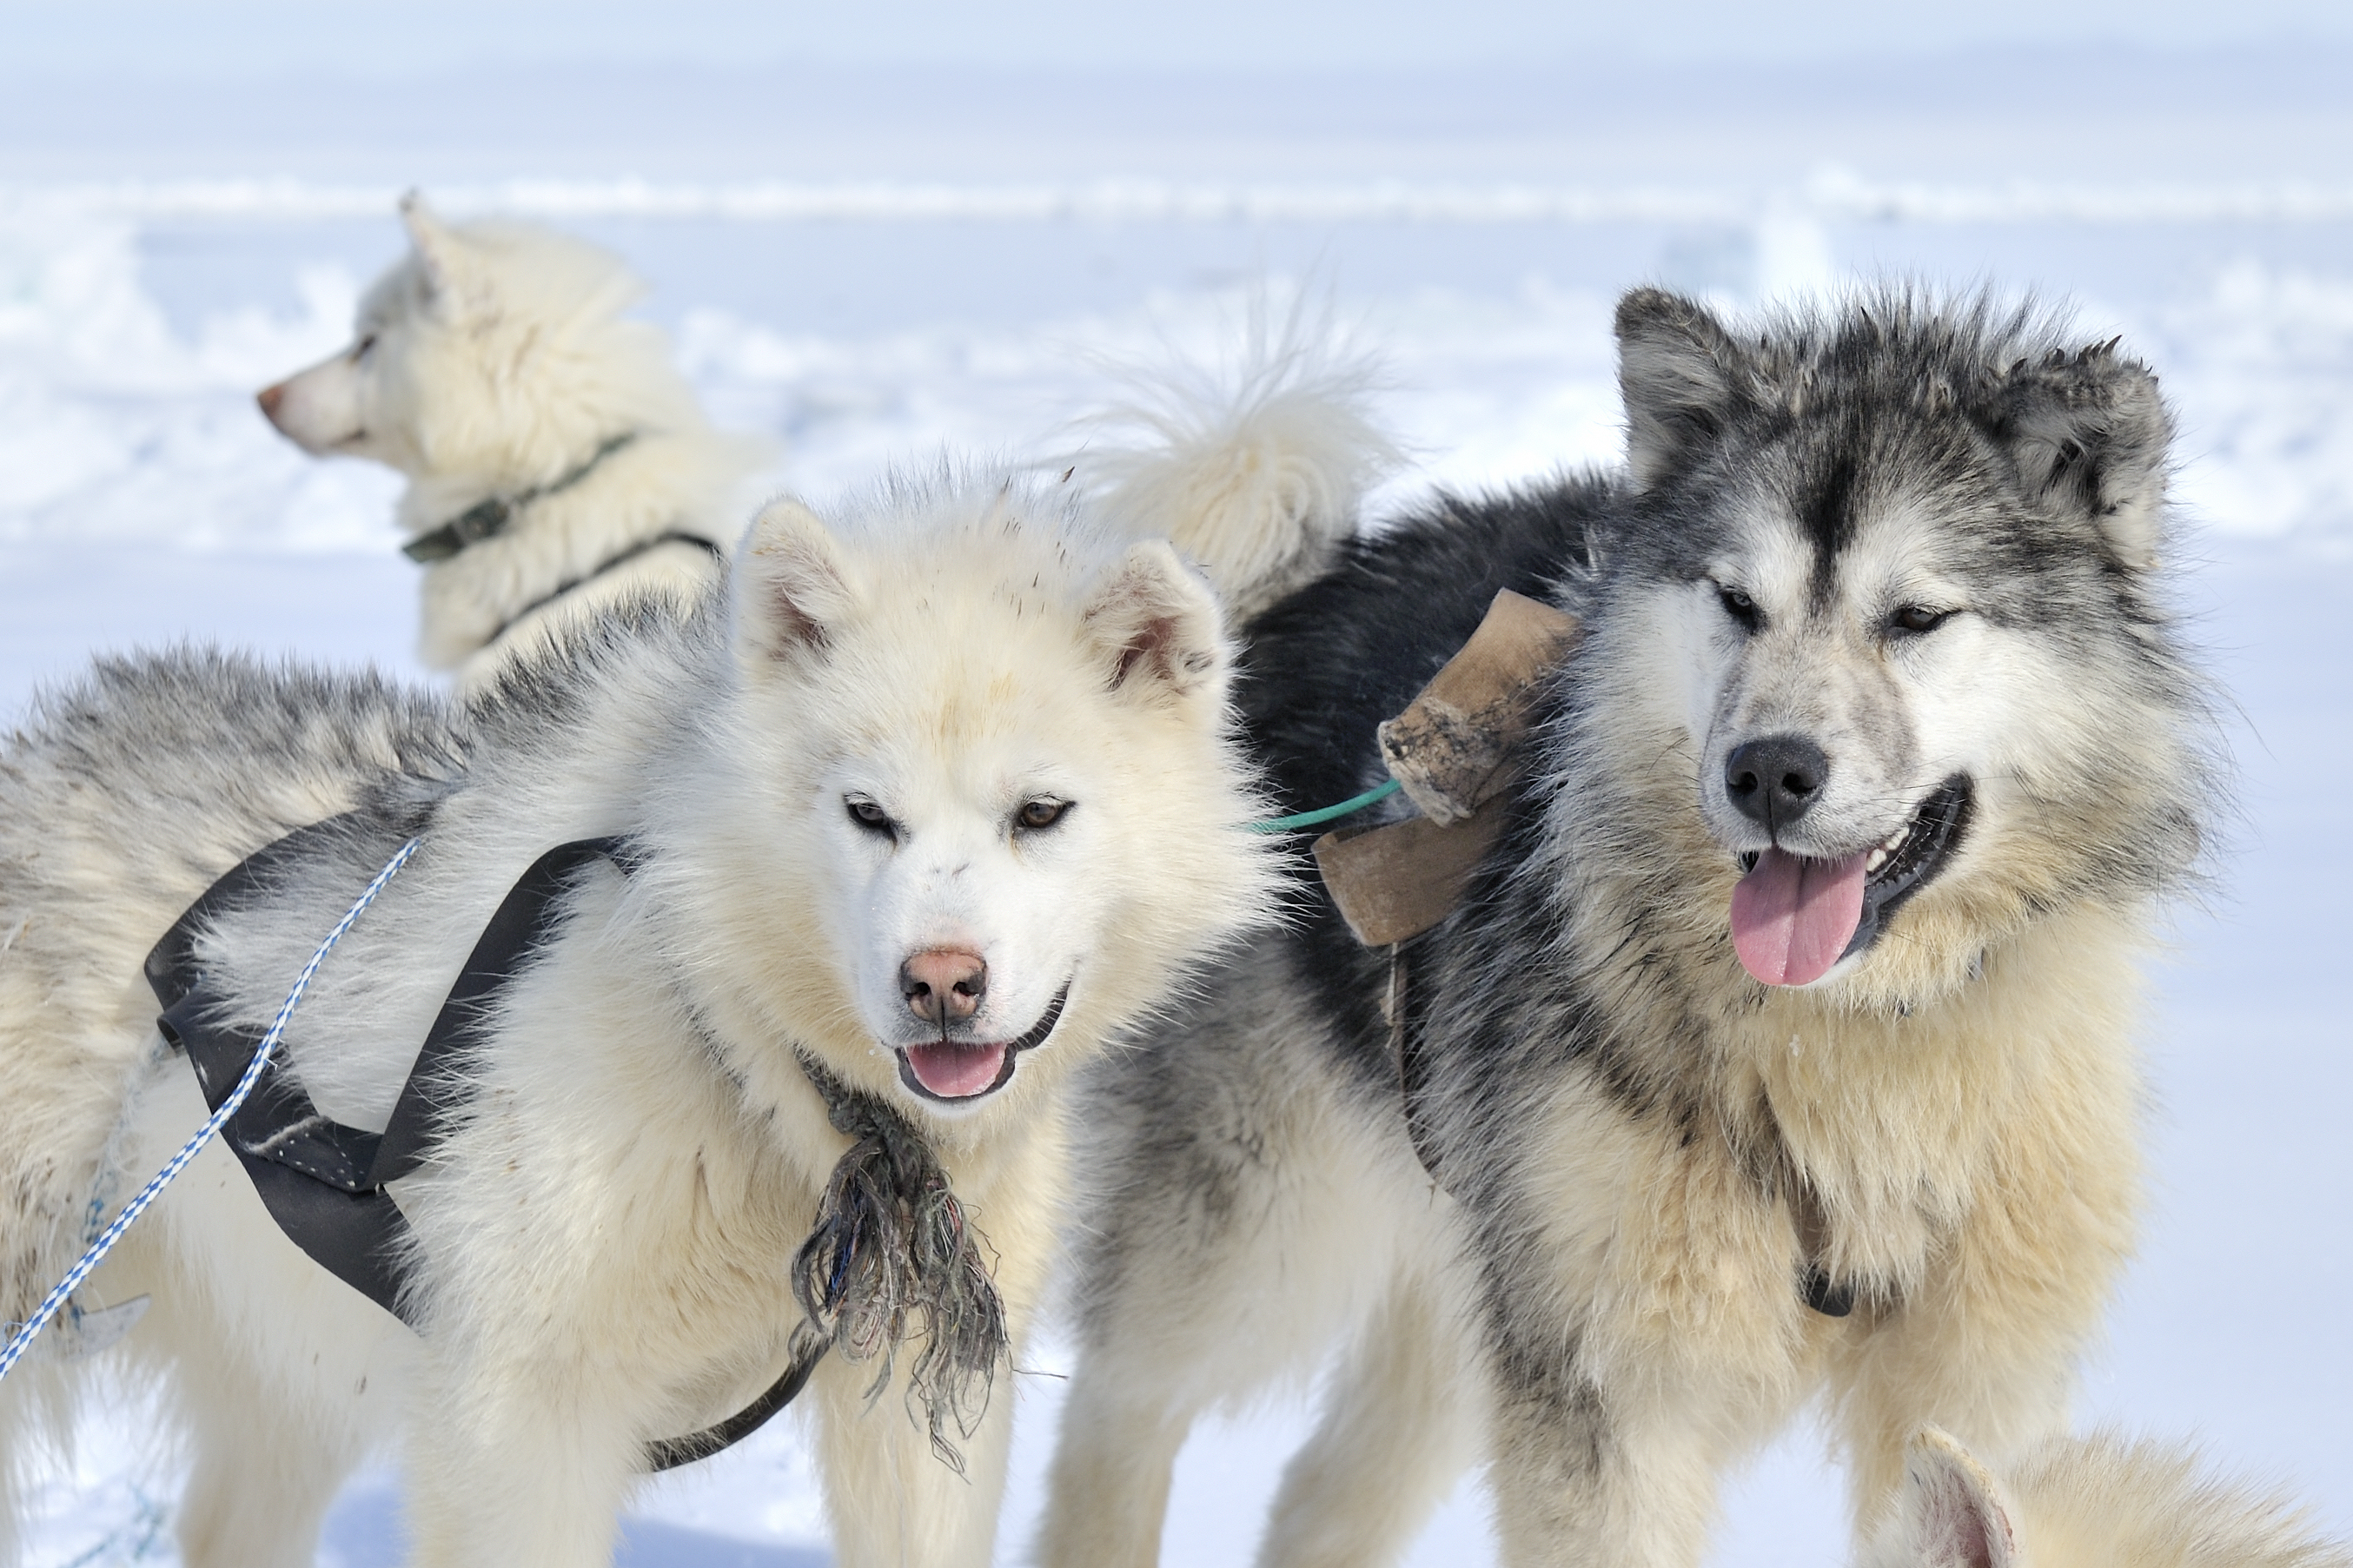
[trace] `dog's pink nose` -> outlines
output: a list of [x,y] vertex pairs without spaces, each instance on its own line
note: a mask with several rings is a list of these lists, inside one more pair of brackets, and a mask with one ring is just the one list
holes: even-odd
[[903,962],[901,972],[902,992],[915,1016],[938,1027],[969,1019],[978,1009],[987,991],[987,964],[978,954],[966,951],[943,948],[918,952]]
[[256,396],[256,400],[262,413],[275,425],[278,419],[278,412],[285,395],[285,384],[280,383],[262,389]]

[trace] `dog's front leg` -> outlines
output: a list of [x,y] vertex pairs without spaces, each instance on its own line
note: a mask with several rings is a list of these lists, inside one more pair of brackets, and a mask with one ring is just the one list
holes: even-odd
[[1491,1462],[1504,1561],[1516,1568],[1693,1568],[1703,1559],[1716,1515],[1717,1476],[1762,1443],[1805,1397],[1814,1362],[1806,1314],[1791,1274],[1787,1227],[1724,1145],[1683,1139],[1672,1122],[1630,1119],[1599,1100],[1565,1098],[1546,1138],[1522,1140],[1525,1161],[1492,1198],[1478,1230],[1483,1331],[1479,1337],[1492,1398]]
[[1396,1280],[1339,1368],[1316,1435],[1288,1464],[1259,1559],[1261,1568],[1365,1568],[1396,1560],[1478,1451],[1478,1403],[1465,1375],[1462,1322],[1440,1282],[1405,1275]]
[[805,1397],[816,1404],[819,1463],[833,1533],[835,1568],[987,1568],[992,1557],[1007,1465],[1015,1390],[1001,1371],[979,1422],[968,1438],[950,1427],[946,1434],[963,1459],[963,1475],[934,1452],[928,1431],[907,1401],[904,1369],[873,1399],[867,1396],[876,1373],[872,1363],[854,1364],[835,1356],[821,1364]]
[[1834,1398],[1850,1456],[1858,1541],[1875,1531],[1904,1482],[1905,1445],[1922,1422],[1936,1423],[1980,1456],[1997,1464],[2065,1425],[2078,1359],[2094,1333],[2134,1242],[2139,1203],[2139,1164],[2134,1142],[2137,1089],[2118,1067],[2112,1084],[2077,1081],[2038,1096],[2047,1117],[2068,1117],[2067,1137],[2049,1138],[2044,1116],[2006,1130],[1992,1163],[2003,1180],[1985,1183],[1978,1203],[1947,1237],[1925,1276],[1866,1336],[1847,1345],[1832,1365]]
[[1716,1469],[1723,1458],[1713,1413],[1688,1400],[1662,1397],[1663,1390],[1606,1391],[1587,1379],[1573,1352],[1545,1367],[1523,1347],[1496,1358],[1491,1472],[1502,1561],[1513,1568],[1694,1568],[1704,1556],[1716,1512]]
[[598,1399],[599,1368],[538,1365],[520,1367],[466,1363],[438,1367],[427,1381],[414,1420],[408,1450],[409,1518],[417,1568],[598,1568],[611,1562],[620,1503],[643,1458],[640,1443],[617,1399]]

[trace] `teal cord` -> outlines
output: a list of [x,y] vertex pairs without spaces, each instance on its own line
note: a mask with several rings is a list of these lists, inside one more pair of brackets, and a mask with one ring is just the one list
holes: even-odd
[[1250,831],[1261,833],[1287,832],[1314,826],[1355,813],[1375,805],[1400,789],[1400,781],[1391,778],[1376,788],[1333,805],[1246,825]]

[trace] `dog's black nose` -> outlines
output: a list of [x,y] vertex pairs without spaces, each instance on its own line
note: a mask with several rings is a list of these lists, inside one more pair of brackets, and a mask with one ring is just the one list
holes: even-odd
[[956,949],[934,949],[916,953],[902,963],[901,973],[902,994],[913,1013],[925,1023],[937,1026],[966,1021],[978,1010],[987,990],[987,964],[978,954]]
[[1725,767],[1725,786],[1731,803],[1744,815],[1777,834],[1800,818],[1819,798],[1829,777],[1829,760],[1820,747],[1803,737],[1785,734],[1766,737],[1742,744],[1732,752]]

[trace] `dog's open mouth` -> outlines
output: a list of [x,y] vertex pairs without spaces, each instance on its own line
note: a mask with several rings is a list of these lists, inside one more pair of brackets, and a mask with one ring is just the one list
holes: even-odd
[[1752,976],[1771,986],[1812,984],[1849,955],[1863,952],[1874,942],[1897,907],[1937,874],[1961,839],[1972,801],[1970,780],[1958,775],[1945,782],[1924,801],[1899,833],[1866,852],[1831,860],[1804,858],[1776,848],[1741,857],[1747,872],[1732,893],[1731,921],[1736,952]]
[[1066,982],[1036,1025],[1017,1039],[997,1042],[965,1041],[944,1038],[896,1047],[900,1078],[906,1089],[926,1099],[948,1103],[975,1101],[1000,1089],[1013,1078],[1019,1054],[1042,1044],[1057,1026],[1070,992]]

